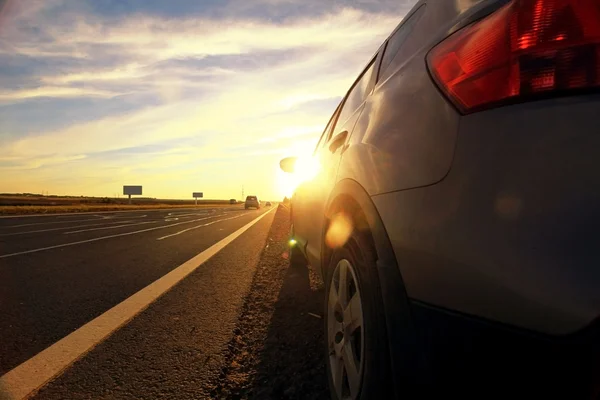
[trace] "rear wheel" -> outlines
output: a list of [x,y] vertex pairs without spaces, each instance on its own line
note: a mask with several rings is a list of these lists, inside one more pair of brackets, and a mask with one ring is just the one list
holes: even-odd
[[383,309],[379,282],[373,253],[370,247],[355,233],[343,248],[335,250],[327,271],[327,277],[324,315],[327,358],[327,372],[332,399],[369,399],[390,398],[393,394],[390,383],[390,368],[384,317],[381,313]]

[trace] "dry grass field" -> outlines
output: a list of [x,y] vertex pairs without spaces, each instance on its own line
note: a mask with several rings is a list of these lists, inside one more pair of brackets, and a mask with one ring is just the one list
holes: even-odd
[[[71,196],[46,196],[31,194],[18,195],[0,194],[0,215],[11,215],[65,213],[111,211],[169,208],[187,208],[195,206],[194,200],[182,200],[139,198],[132,198],[132,205],[128,204],[128,198],[77,197]],[[229,200],[203,200],[198,201],[198,207],[230,206]]]

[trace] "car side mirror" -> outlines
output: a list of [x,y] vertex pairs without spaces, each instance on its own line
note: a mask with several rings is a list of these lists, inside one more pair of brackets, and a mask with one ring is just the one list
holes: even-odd
[[295,169],[295,166],[297,161],[297,157],[289,157],[282,159],[280,162],[280,168],[285,172],[289,173],[293,173]]

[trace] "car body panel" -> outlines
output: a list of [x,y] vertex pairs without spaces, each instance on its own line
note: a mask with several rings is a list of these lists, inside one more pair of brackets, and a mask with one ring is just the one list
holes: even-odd
[[[323,236],[326,223],[326,205],[330,197],[331,189],[339,179],[338,174],[339,164],[355,125],[363,111],[365,102],[363,101],[356,105],[354,110],[345,115],[344,113],[348,94],[334,114],[319,143],[314,155],[320,166],[320,173],[313,179],[303,183],[297,188],[294,195],[293,220],[295,233],[311,266],[317,270],[321,270],[321,255],[323,248]],[[366,96],[371,93],[376,79],[376,71],[380,58],[378,52],[375,57],[370,61],[355,83],[361,82],[364,76]],[[345,139],[337,142],[339,137],[345,137]],[[344,118],[343,122],[337,118]],[[335,148],[331,147],[337,143]]]
[[354,179],[361,183],[371,195],[424,186],[440,181],[447,173],[451,165],[460,116],[457,110],[444,98],[431,78],[424,61],[431,47],[462,23],[476,19],[483,13],[488,13],[502,5],[504,1],[420,2],[407,17],[407,21],[416,20],[416,24],[389,66],[379,71],[380,77],[373,93],[366,102],[365,108],[349,141],[349,146],[341,162],[338,179]]
[[308,197],[305,204],[311,212],[306,213],[305,217],[307,225],[303,235],[306,239],[307,244],[306,251],[309,263],[316,266],[320,264],[324,230],[326,209],[325,207],[329,197],[329,192],[335,184],[339,165],[343,149],[343,145],[332,151],[328,148],[335,136],[345,131],[351,132],[362,111],[363,107],[362,105],[346,121],[336,126],[332,133],[332,138],[326,143],[324,147],[319,153],[319,157],[323,174],[313,182],[316,183],[310,187],[308,193],[304,195]]
[[[326,148],[327,143],[326,141],[313,157],[318,159],[321,167],[321,171],[315,179],[301,183],[295,191],[293,198],[293,214],[294,234],[305,254],[310,264],[316,267],[319,262],[314,256],[320,253],[321,249],[320,244],[320,236],[325,219],[325,205],[326,197],[328,192],[327,188],[332,185],[336,175],[339,158],[339,150],[336,154],[330,152]],[[315,235],[319,235],[319,240],[314,239]],[[311,244],[311,250],[309,250],[309,241]]]
[[596,123],[600,100],[596,96],[550,100],[506,107],[463,117],[453,165],[445,180],[429,187],[392,193],[373,197],[394,247],[409,297],[430,304],[544,333],[562,335],[582,329],[600,315],[600,254],[597,250],[600,242],[600,188],[593,183],[600,181],[600,170],[597,166],[600,141]]

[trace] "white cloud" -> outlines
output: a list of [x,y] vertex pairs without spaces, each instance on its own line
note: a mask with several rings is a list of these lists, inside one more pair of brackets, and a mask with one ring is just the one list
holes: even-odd
[[[174,173],[164,169],[182,167],[176,177],[192,181],[197,178],[198,170],[187,166],[206,159],[222,159],[230,168],[219,168],[218,161],[212,166],[215,183],[247,178],[273,192],[271,172],[249,174],[244,168],[244,155],[235,149],[247,148],[246,155],[253,156],[252,168],[270,170],[278,158],[301,147],[309,150],[313,146],[333,110],[305,111],[296,108],[306,102],[340,97],[383,40],[399,21],[401,16],[370,13],[348,8],[312,19],[300,18],[280,23],[250,20],[191,18],[181,20],[135,15],[111,25],[91,15],[68,16],[75,24],[52,22],[38,12],[21,18],[36,18],[43,34],[53,40],[40,40],[26,35],[15,26],[0,34],[0,52],[39,57],[71,56],[85,60],[86,68],[65,65],[61,71],[32,77],[42,84],[39,88],[0,92],[0,101],[9,102],[35,97],[92,97],[109,98],[117,94],[143,92],[154,93],[162,98],[162,103],[123,115],[105,117],[10,140],[0,143],[0,152],[13,163],[9,185],[20,191],[26,191],[24,186],[56,176],[68,176],[73,187],[87,187],[90,174],[110,186],[120,179],[135,181],[151,175],[156,183]],[[186,59],[201,60],[206,57],[241,54],[251,57],[271,51],[279,52],[281,59],[258,68],[247,68],[243,65],[224,65],[197,67],[184,63],[158,68],[158,63]],[[138,146],[163,144],[177,138],[191,138],[201,136],[203,146],[196,148],[179,148],[174,152],[167,148],[161,153],[99,162],[93,154]],[[98,50],[98,46],[110,50],[112,64],[107,67],[107,53]],[[99,185],[93,190],[108,190]]]
[[102,97],[109,98],[123,93],[112,92],[107,90],[101,90],[90,88],[64,87],[56,86],[44,86],[31,89],[27,89],[7,91],[0,91],[0,102],[14,102],[27,99],[41,97],[63,98],[80,97]]

